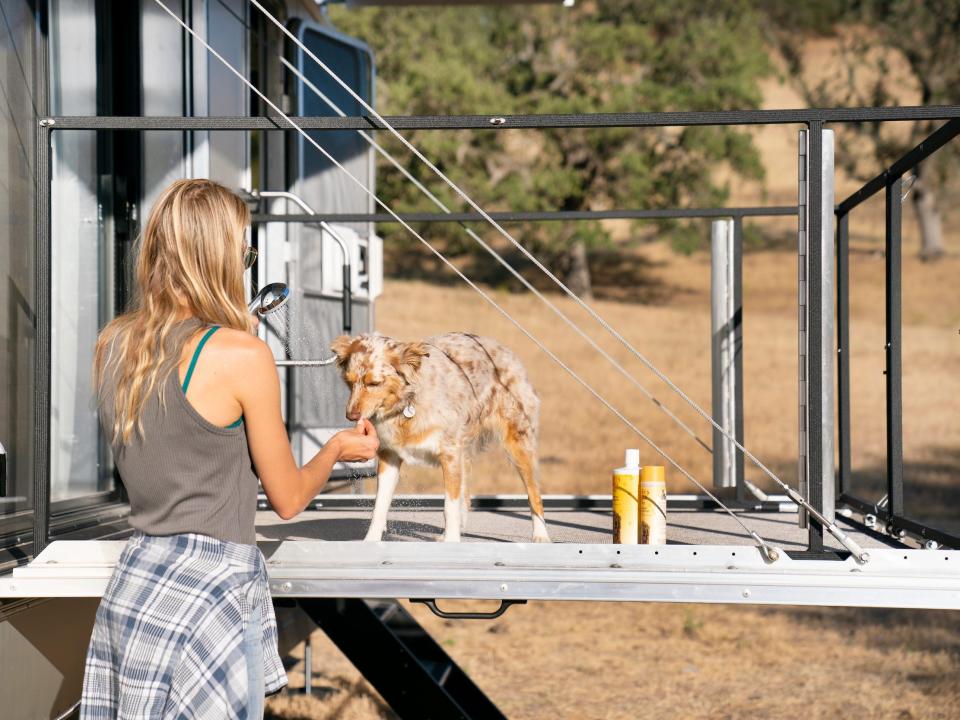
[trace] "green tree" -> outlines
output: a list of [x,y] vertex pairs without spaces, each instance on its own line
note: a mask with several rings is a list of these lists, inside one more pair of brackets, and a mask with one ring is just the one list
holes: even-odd
[[[616,112],[757,108],[762,98],[756,81],[770,70],[757,14],[747,0],[698,1],[614,0],[582,3],[571,9],[554,6],[331,10],[331,17],[340,28],[371,43],[378,62],[379,111],[391,114],[478,114]],[[484,207],[520,210],[574,210],[613,207],[649,208],[724,203],[729,187],[716,181],[715,169],[725,164],[736,175],[761,179],[763,168],[747,134],[733,127],[513,131],[415,132],[409,138]],[[611,241],[601,224],[589,223],[547,223],[511,228],[530,250],[547,261],[582,296],[592,292],[586,252]],[[386,170],[379,177],[383,197],[408,211],[434,208],[397,172]],[[412,157],[407,168],[436,192],[443,186]],[[445,246],[448,253],[474,251],[463,233]],[[438,194],[453,207],[461,207],[444,188]]]
[[[898,54],[908,67],[909,83],[919,90],[921,105],[956,104],[960,102],[960,6],[958,0],[848,0],[839,3],[817,0],[805,6],[783,0],[757,3],[770,20],[768,27],[787,60],[792,77],[811,106],[878,106],[902,104],[903,77],[892,72],[892,54]],[[890,123],[868,123],[841,127],[844,139],[855,151],[838,155],[838,163],[854,177],[866,181],[905,153],[933,131],[935,122],[913,122],[908,133]],[[915,168],[912,200],[921,236],[920,257],[931,261],[944,253],[941,217],[938,199],[957,154],[956,146],[951,144]],[[806,81],[802,45],[810,30],[837,36],[839,52],[834,72],[816,82]]]

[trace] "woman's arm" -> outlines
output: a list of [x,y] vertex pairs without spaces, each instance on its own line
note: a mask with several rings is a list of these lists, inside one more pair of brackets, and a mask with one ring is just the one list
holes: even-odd
[[242,408],[249,446],[255,469],[270,503],[280,517],[289,519],[300,513],[325,485],[335,462],[368,460],[376,455],[379,443],[375,430],[369,421],[363,420],[357,427],[342,431],[333,436],[315,456],[300,469],[296,465],[281,414],[280,383],[272,353],[267,345],[258,338],[251,338],[251,343],[244,349],[243,376],[237,377],[236,394]]

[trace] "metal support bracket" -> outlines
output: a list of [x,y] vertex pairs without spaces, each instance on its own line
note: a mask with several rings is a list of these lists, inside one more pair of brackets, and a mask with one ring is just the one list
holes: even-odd
[[298,601],[303,609],[330,638],[400,717],[421,720],[445,720],[449,718],[468,720],[507,720],[502,712],[403,607],[395,601],[373,604],[357,599],[341,599],[303,598]]

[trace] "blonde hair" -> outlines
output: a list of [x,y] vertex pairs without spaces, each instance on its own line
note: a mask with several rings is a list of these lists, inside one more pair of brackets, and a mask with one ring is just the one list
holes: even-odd
[[100,408],[105,401],[104,386],[108,368],[114,381],[112,442],[130,443],[135,426],[143,438],[140,416],[149,397],[177,367],[183,343],[172,353],[166,352],[166,339],[185,303],[193,317],[202,322],[247,331],[254,326],[245,301],[243,248],[245,228],[250,224],[250,210],[237,195],[216,182],[205,179],[176,180],[162,192],[154,204],[136,252],[135,286],[133,308],[109,322],[98,335],[93,366],[93,380]]

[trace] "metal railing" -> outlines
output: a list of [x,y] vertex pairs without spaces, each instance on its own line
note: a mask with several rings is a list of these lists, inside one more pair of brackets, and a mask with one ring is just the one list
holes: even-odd
[[[819,327],[826,295],[822,282],[822,205],[823,190],[821,174],[824,124],[951,119],[960,119],[960,106],[849,108],[696,112],[624,113],[559,115],[385,117],[397,129],[435,130],[468,129],[495,131],[509,129],[705,126],[729,126],[775,124],[796,124],[806,127],[809,174],[799,184],[803,197],[810,199],[806,223],[806,249],[809,274],[806,280],[806,303],[801,320],[804,327]],[[48,543],[50,519],[49,488],[50,454],[49,430],[51,341],[50,332],[51,145],[53,132],[77,130],[126,131],[176,130],[185,131],[285,131],[293,129],[279,117],[186,117],[66,116],[39,119],[37,142],[36,294],[37,320],[36,409],[34,485],[34,556]],[[679,217],[733,217],[738,226],[746,216],[796,214],[792,207],[689,210],[636,210],[566,213],[506,213],[502,220],[602,219],[611,217],[656,218]],[[807,501],[819,511],[823,509],[823,484],[835,479],[823,477],[823,440],[821,424],[812,424],[805,436]],[[832,378],[824,378],[821,363],[811,361],[801,386],[810,417],[821,417],[824,392],[832,389]],[[381,121],[369,116],[353,117],[296,117],[298,125],[306,130],[383,129]],[[810,519],[807,556],[823,554],[823,527],[816,519]],[[819,333],[805,333],[807,358],[820,358],[825,350]],[[308,220],[350,221],[387,219],[375,215],[340,215],[315,215]],[[438,214],[436,221],[469,221],[481,217],[470,214]],[[297,222],[306,220],[301,216],[275,216],[271,220]],[[410,220],[428,222],[434,219],[413,213]],[[899,412],[899,398],[893,406]]]
[[[906,517],[904,503],[902,396],[902,335],[901,300],[902,291],[901,228],[904,176],[960,134],[960,119],[952,119],[924,139],[915,147],[840,203],[836,209],[838,386],[839,454],[838,484],[839,492],[838,503],[874,516],[883,523],[888,534],[896,538],[907,534],[953,547],[960,547],[959,537]],[[851,486],[851,431],[849,230],[849,214],[861,204],[883,190],[885,200],[885,345],[886,455],[886,493],[884,501],[872,503],[853,494]]]

